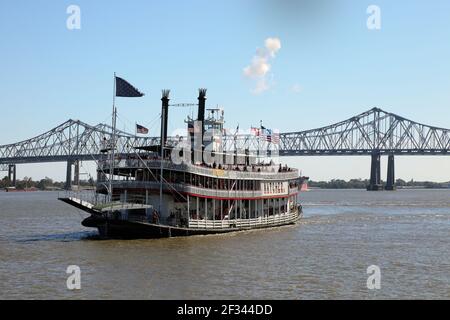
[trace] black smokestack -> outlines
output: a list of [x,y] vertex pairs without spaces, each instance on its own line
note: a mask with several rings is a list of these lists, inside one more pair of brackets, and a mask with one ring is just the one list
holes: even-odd
[[162,91],[162,97],[161,99],[162,103],[161,124],[161,148],[163,148],[166,144],[167,140],[168,120],[169,102],[169,98],[170,90],[166,89],[165,89],[163,90]]
[[207,89],[205,88],[201,88],[199,89],[199,93],[198,102],[199,100],[198,107],[198,116],[197,120],[202,122],[202,133],[204,133],[204,122],[205,118],[206,98],[206,93]]

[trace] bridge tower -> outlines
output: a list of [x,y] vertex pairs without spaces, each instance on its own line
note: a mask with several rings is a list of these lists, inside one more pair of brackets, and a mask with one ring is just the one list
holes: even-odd
[[71,190],[72,188],[72,166],[74,166],[73,184],[77,186],[79,185],[79,178],[80,174],[79,171],[80,161],[78,160],[71,159],[67,161],[66,177],[65,188],[67,190]]
[[371,155],[371,168],[370,181],[368,187],[367,185],[367,190],[370,191],[376,191],[383,190],[383,187],[381,183],[381,175],[380,164],[381,154],[379,150],[374,150]]
[[71,190],[72,186],[72,168],[73,160],[68,160],[66,166],[67,164],[66,171],[66,176],[65,189],[67,190]]
[[16,165],[14,164],[8,166],[8,178],[10,182],[11,186],[16,186]]
[[387,181],[386,183],[385,190],[391,190],[389,191],[396,190],[395,181],[394,159],[394,155],[392,152],[388,157],[387,177]]
[[74,175],[74,185],[79,186],[80,176],[80,162],[79,160],[75,160],[74,163],[74,170],[75,168]]

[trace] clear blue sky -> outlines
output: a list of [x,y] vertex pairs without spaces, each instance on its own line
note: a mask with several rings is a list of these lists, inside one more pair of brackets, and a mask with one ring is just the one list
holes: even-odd
[[[334,123],[376,106],[421,122],[443,127],[450,127],[450,1],[357,1],[295,0],[211,1],[10,1],[0,3],[0,101],[1,111],[0,144],[15,142],[37,135],[71,118],[94,124],[110,120],[114,71],[147,94],[143,99],[120,99],[117,104],[119,109],[119,128],[132,130],[135,121],[148,126],[160,111],[160,89],[171,88],[173,102],[195,102],[198,87],[207,87],[209,106],[222,105],[225,109],[228,127],[233,128],[239,123],[241,128],[257,125],[262,118],[266,126],[288,131],[307,129]],[[368,177],[369,159],[295,158],[288,161],[316,179]],[[405,178],[450,180],[450,158],[405,158],[398,159],[397,176]],[[261,94],[251,93],[256,81],[244,77],[243,69],[250,64],[257,48],[261,48],[268,37],[280,39],[281,47],[270,61],[270,71],[266,74],[270,87]],[[19,176],[28,175],[39,178],[46,174],[62,180],[64,176],[64,166],[28,166],[19,167]],[[81,30],[66,29],[67,7],[73,3],[81,8]],[[381,30],[368,30],[366,9],[373,3],[381,8]],[[172,109],[169,131],[182,127],[182,121],[189,109]],[[158,134],[158,122],[151,126],[151,134]]]

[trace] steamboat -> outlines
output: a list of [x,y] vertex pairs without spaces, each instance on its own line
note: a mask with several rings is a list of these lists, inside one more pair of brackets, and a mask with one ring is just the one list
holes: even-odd
[[258,150],[252,150],[248,144],[237,146],[237,134],[224,136],[224,112],[222,108],[206,109],[206,89],[199,89],[197,118],[187,116],[186,122],[187,132],[185,137],[168,138],[167,131],[169,100],[169,90],[162,90],[161,135],[158,144],[138,147],[126,155],[115,153],[114,133],[110,142],[106,141],[103,149],[104,159],[98,162],[95,193],[88,201],[78,194],[70,194],[58,199],[91,214],[81,222],[84,227],[97,228],[101,236],[111,238],[152,238],[214,234],[282,226],[296,223],[302,216],[302,208],[298,200],[298,194],[305,181],[305,177],[299,177],[298,170],[274,162],[266,146],[260,147],[261,135],[255,136],[254,145],[258,145]]

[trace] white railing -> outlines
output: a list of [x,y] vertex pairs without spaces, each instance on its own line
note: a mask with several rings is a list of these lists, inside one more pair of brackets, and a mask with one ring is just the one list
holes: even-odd
[[[262,171],[243,171],[243,166],[238,166],[242,169],[240,171],[228,169],[222,169],[205,167],[189,164],[181,164],[177,165],[170,161],[164,160],[163,163],[163,169],[170,169],[185,172],[189,172],[212,177],[217,177],[235,179],[268,179],[279,180],[294,179],[298,178],[298,169],[291,169],[291,171],[286,171],[278,172],[278,168],[275,166],[255,166]],[[153,169],[160,169],[161,164],[161,160],[144,160],[145,164],[139,159],[125,159],[121,160],[115,160],[115,168],[143,168],[147,167]],[[104,163],[101,167],[104,169],[109,169],[109,163]]]
[[259,226],[277,225],[295,221],[298,217],[299,212],[292,212],[290,213],[279,214],[275,215],[266,217],[261,217],[250,219],[244,219],[222,220],[207,220],[189,219],[189,228],[212,229],[235,228],[239,229],[248,228]]
[[[172,183],[170,188],[165,184],[163,184],[163,190],[172,190],[174,189],[179,192],[184,192],[197,195],[205,196],[209,196],[223,198],[263,198],[269,196],[278,196],[287,195],[287,192],[281,193],[265,193],[260,190],[226,190],[206,188],[198,187],[182,183]],[[155,181],[140,181],[131,180],[127,181],[113,181],[113,188],[140,189],[159,189],[160,183]]]
[[128,194],[126,198],[122,195],[114,195],[111,200],[110,195],[101,194],[93,192],[73,191],[63,191],[58,193],[58,198],[65,198],[69,199],[74,202],[78,203],[90,209],[105,210],[109,209],[112,210],[130,209],[139,208],[148,203],[145,195]]
[[91,204],[93,206],[106,203],[110,200],[109,199],[107,195],[100,194],[90,191],[85,191],[81,190],[79,191],[62,191],[58,192],[58,198],[63,198],[78,199],[80,202],[87,203]]

